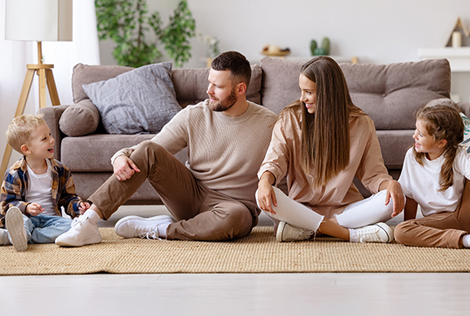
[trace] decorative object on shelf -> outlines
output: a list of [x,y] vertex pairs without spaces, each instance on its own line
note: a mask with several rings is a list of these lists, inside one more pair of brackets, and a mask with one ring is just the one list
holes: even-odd
[[274,45],[270,45],[268,44],[263,47],[261,54],[266,55],[264,56],[279,57],[286,56],[290,54],[290,49],[288,48],[281,49],[279,46]]
[[[149,16],[146,0],[95,0],[98,32],[100,39],[112,39],[116,44],[113,55],[119,65],[138,67],[156,62],[162,55],[158,47],[159,41],[163,44],[166,52],[174,61],[176,67],[180,67],[191,58],[189,39],[195,35],[195,22],[186,0],[180,0],[166,27],[162,28],[162,21],[158,10]],[[151,30],[157,40],[147,40],[145,30]]]
[[450,47],[457,48],[464,46],[465,46],[466,38],[470,37],[470,28],[467,29],[463,23],[460,17],[459,16],[450,35],[447,41],[446,47]]
[[458,48],[462,46],[462,34],[458,31],[454,31],[452,34],[452,47],[454,48]]
[[330,55],[330,41],[328,37],[324,37],[322,41],[322,46],[321,46],[324,50],[326,55]]
[[317,43],[315,40],[311,40],[310,45],[310,49],[312,56],[326,55],[330,55],[330,41],[328,37],[324,37],[322,40],[322,44],[321,47],[317,47]]
[[[72,26],[73,14],[72,10],[73,6],[72,0],[6,0],[5,7],[5,39],[10,40],[33,41],[37,41],[38,64],[28,64],[25,78],[16,111],[15,117],[19,116],[23,114],[35,73],[39,78],[39,108],[45,108],[47,99],[46,90],[47,84],[52,105],[59,105],[60,102],[52,70],[54,64],[44,64],[42,53],[42,41],[72,41]],[[8,166],[12,151],[12,148],[7,144],[4,154],[0,171],[0,174],[4,174]]]
[[317,48],[317,44],[316,40],[312,39],[314,40],[311,40],[310,45],[310,51],[312,56],[315,56],[315,51]]

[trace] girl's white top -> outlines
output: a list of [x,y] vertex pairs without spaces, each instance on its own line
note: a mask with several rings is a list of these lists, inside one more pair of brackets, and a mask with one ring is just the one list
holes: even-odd
[[445,160],[443,154],[438,158],[433,160],[423,159],[423,165],[421,165],[415,160],[412,147],[407,151],[399,181],[406,196],[413,199],[420,205],[423,216],[427,216],[435,213],[455,211],[461,199],[465,182],[465,178],[470,179],[470,154],[467,154],[464,147],[459,147],[453,163],[453,185],[444,191],[439,191],[440,187],[439,181],[441,168]]

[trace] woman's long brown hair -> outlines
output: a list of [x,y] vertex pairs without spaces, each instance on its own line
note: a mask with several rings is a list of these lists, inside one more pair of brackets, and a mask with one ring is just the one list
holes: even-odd
[[349,124],[349,118],[351,113],[364,114],[364,112],[355,106],[352,102],[347,84],[342,71],[338,64],[331,57],[319,56],[304,64],[301,69],[301,73],[310,80],[316,83],[316,108],[314,114],[310,114],[300,99],[288,106],[285,111],[301,108],[302,120],[301,165],[305,172],[311,174],[314,178],[314,187],[322,186],[348,166],[349,162],[350,145]]
[[[425,127],[428,134],[433,137],[434,141],[445,140],[447,141],[442,155],[444,156],[445,160],[441,168],[439,180],[440,187],[439,191],[444,191],[453,185],[453,162],[456,156],[459,144],[463,141],[464,129],[463,121],[458,111],[452,107],[444,105],[436,105],[429,107],[425,107],[419,110],[417,114],[417,120],[421,121]],[[425,157],[425,153],[416,152],[415,146],[413,150],[415,158],[420,165],[423,165],[423,158]]]

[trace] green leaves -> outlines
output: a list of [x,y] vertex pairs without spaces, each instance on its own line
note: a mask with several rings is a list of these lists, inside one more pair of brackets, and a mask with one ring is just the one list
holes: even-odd
[[[181,0],[170,19],[168,26],[162,29],[162,21],[158,11],[149,14],[146,0],[95,0],[98,33],[101,40],[110,39],[117,43],[112,54],[119,65],[138,67],[156,62],[163,56],[158,46],[159,42],[163,44],[166,52],[175,62],[175,67],[180,67],[191,58],[189,39],[195,35],[195,22],[189,9],[186,0]],[[153,40],[146,39],[146,35],[151,35]]]
[[188,61],[191,56],[190,51],[191,47],[188,39],[195,35],[195,22],[187,5],[186,0],[182,0],[179,4],[173,15],[170,19],[168,27],[163,32],[161,39],[165,46],[165,49],[169,56],[175,60],[175,65],[179,67],[183,65],[183,63]]

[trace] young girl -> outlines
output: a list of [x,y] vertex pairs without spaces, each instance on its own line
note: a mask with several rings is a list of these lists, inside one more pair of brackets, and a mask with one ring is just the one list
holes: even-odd
[[[388,173],[384,165],[373,121],[361,110],[352,103],[344,76],[338,64],[331,58],[322,56],[313,59],[302,66],[299,81],[301,92],[301,98],[284,109],[280,114],[274,128],[271,143],[258,173],[260,179],[257,194],[258,206],[273,219],[277,227],[276,236],[278,241],[308,240],[316,231],[352,242],[389,242],[393,240],[393,233],[385,223],[365,226],[390,219],[393,212],[398,213],[404,208],[404,197],[400,186]],[[355,176],[372,192],[378,193],[365,200],[352,182]],[[287,175],[288,196],[274,186]]]
[[[461,117],[456,109],[445,105],[434,105],[420,110],[417,115],[416,130],[414,135],[415,145],[407,152],[399,181],[407,198],[404,217],[405,221],[399,224],[395,230],[395,237],[397,241],[405,245],[427,247],[470,248],[470,199],[470,181],[465,186],[465,178],[470,179],[470,156],[463,147],[459,145],[463,140],[464,126]],[[418,203],[421,207],[423,218],[415,219]]]

